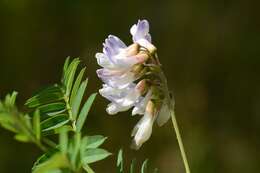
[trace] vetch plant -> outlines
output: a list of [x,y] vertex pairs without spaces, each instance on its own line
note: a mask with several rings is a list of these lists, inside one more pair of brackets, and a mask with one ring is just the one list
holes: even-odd
[[154,121],[157,121],[158,125],[161,126],[167,122],[171,118],[176,134],[185,167],[187,173],[190,173],[190,171],[179,130],[174,111],[174,101],[169,91],[166,78],[163,72],[161,63],[159,61],[156,48],[152,43],[151,36],[149,32],[149,24],[147,20],[139,20],[138,23],[133,25],[130,30],[132,37],[133,43],[128,46],[116,36],[110,35],[108,37],[103,44],[103,52],[96,54],[98,64],[104,68],[97,70],[98,77],[104,82],[103,88],[99,90],[100,94],[111,102],[106,109],[108,114],[116,114],[127,110],[133,107],[132,114],[133,115],[139,114],[143,116],[134,128],[131,135],[134,136],[132,148],[138,149],[151,137]]
[[[23,112],[18,109],[16,105],[17,92],[13,92],[0,101],[0,125],[4,128],[14,133],[14,138],[21,142],[28,142],[33,143],[41,149],[43,153],[35,162],[32,169],[32,173],[79,173],[83,172],[94,173],[94,171],[89,165],[104,159],[112,154],[106,150],[99,147],[108,139],[101,135],[97,135],[89,136],[82,133],[83,126],[85,125],[88,115],[97,93],[91,94],[85,102],[84,98],[88,80],[84,76],[86,68],[79,69],[80,62],[79,58],[71,59],[67,58],[64,63],[61,81],[38,91],[30,98],[25,103],[27,112]],[[131,147],[138,150],[151,136],[155,120],[160,127],[171,118],[178,142],[186,171],[186,173],[190,173],[190,170],[174,112],[174,101],[169,91],[166,78],[163,72],[162,67],[157,54],[157,48],[153,45],[149,29],[149,23],[145,20],[139,20],[138,23],[133,25],[130,30],[132,37],[133,43],[128,46],[116,36],[109,35],[103,45],[103,52],[95,54],[98,63],[102,68],[97,70],[98,77],[104,82],[103,87],[98,91],[101,95],[111,101],[106,108],[107,113],[112,115],[121,112],[126,111],[132,108],[132,115],[142,115],[142,117],[133,129],[132,133],[133,141]],[[131,173],[139,172],[143,173],[158,172],[158,169],[149,170],[147,165],[148,161],[144,161],[140,170],[135,165],[135,160],[132,161],[129,171],[125,171],[122,150],[120,150],[118,155],[117,164],[117,172],[122,173],[130,172]]]
[[[62,79],[60,83],[48,87],[37,92],[34,96],[27,100],[25,104],[30,110],[29,112],[25,113],[19,111],[15,105],[17,93],[8,94],[4,100],[0,101],[0,123],[2,127],[15,133],[15,139],[22,142],[29,142],[34,143],[45,153],[37,159],[32,169],[32,173],[78,173],[84,171],[90,173],[94,172],[88,165],[108,157],[111,153],[99,147],[105,142],[106,138],[101,135],[87,136],[82,134],[82,128],[86,120],[92,104],[96,96],[96,93],[90,95],[86,102],[82,100],[86,89],[88,80],[83,78],[84,76],[85,68],[81,69],[77,76],[77,68],[80,62],[78,58],[71,61],[68,57],[64,65]],[[53,136],[58,137],[56,140]]]

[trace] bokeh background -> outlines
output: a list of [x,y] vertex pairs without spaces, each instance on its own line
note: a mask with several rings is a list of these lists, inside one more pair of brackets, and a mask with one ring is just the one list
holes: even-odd
[[[23,103],[33,92],[39,88],[59,81],[64,60],[67,56],[76,57],[81,57],[82,63],[87,66],[87,74],[90,80],[87,93],[96,92],[102,84],[97,78],[95,71],[98,67],[94,55],[102,49],[102,43],[108,34],[115,34],[121,38],[127,43],[132,43],[128,28],[139,19],[148,19],[150,23],[153,42],[158,48],[159,57],[169,81],[170,88],[174,91],[176,102],[176,114],[178,119],[191,167],[193,173],[247,173],[260,172],[260,154],[259,150],[260,138],[260,61],[259,4],[251,0],[169,0],[161,1],[155,0],[131,1],[67,0],[0,0],[0,96],[3,97],[8,92],[15,90],[19,91],[18,104],[23,110]],[[174,132],[170,122],[161,128],[154,126],[154,132],[150,140],[137,152],[129,148],[131,130],[140,117],[131,117],[129,112],[114,116],[108,116],[105,111],[105,107],[108,102],[99,96],[91,112],[86,126],[88,126],[87,134],[102,134],[109,137],[104,147],[115,153],[123,146],[128,161],[135,156],[140,164],[147,157],[153,167],[158,167],[161,173],[180,173],[184,171]],[[34,160],[42,153],[34,145],[19,143],[13,140],[12,134],[0,128],[0,173],[29,173]],[[97,173],[106,173],[115,172],[115,155],[105,160],[93,165]]]

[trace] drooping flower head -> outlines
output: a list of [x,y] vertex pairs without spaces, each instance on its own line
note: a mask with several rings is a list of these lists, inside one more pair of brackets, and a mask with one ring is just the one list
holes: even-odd
[[145,142],[150,138],[154,122],[156,119],[160,126],[167,122],[170,117],[169,113],[167,112],[168,106],[165,94],[161,85],[161,80],[159,75],[161,68],[158,60],[156,52],[156,47],[152,44],[152,40],[149,31],[149,24],[147,20],[139,20],[138,23],[133,25],[130,30],[132,37],[133,43],[128,46],[116,36],[110,35],[108,37],[103,44],[103,53],[96,53],[97,62],[102,68],[97,70],[97,75],[104,83],[103,88],[99,90],[100,94],[111,102],[107,107],[106,111],[111,115],[120,112],[126,111],[132,108],[132,115],[144,115],[134,128],[132,134],[133,138],[133,147],[138,150],[142,145]]

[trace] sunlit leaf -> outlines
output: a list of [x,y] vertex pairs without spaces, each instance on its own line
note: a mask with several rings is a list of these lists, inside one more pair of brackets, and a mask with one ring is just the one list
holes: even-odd
[[23,142],[29,142],[30,140],[30,138],[26,135],[22,134],[18,134],[13,137],[18,141]]
[[83,68],[78,75],[74,83],[70,98],[70,102],[71,106],[74,101],[79,88],[84,74],[86,69],[87,68]]
[[78,58],[74,59],[73,59],[71,63],[69,65],[65,73],[64,81],[64,85],[66,90],[65,92],[67,97],[69,97],[70,93],[71,93],[71,89],[73,84],[74,79],[77,68],[80,62]]
[[92,136],[86,136],[82,139],[81,146],[84,149],[92,148],[96,148],[103,144],[107,138],[108,137],[105,137],[101,135],[96,135]]
[[[63,102],[54,102],[56,103],[51,103],[44,105],[38,107],[38,108],[40,111],[41,115],[45,115],[46,114],[47,116],[51,116],[59,114],[65,111],[66,111],[66,104]],[[43,118],[42,116],[41,118]]]
[[85,92],[85,90],[87,86],[88,80],[86,80],[82,82],[77,92],[75,99],[74,98],[71,104],[72,106],[72,111],[73,117],[75,120],[78,114],[81,103],[82,100]]
[[93,103],[96,96],[96,93],[93,94],[89,97],[87,101],[84,105],[80,113],[76,123],[76,128],[78,132],[80,132],[84,124],[87,117],[89,111]]
[[112,154],[107,151],[103,149],[98,148],[94,149],[90,149],[86,150],[82,153],[81,154],[81,159],[83,160],[81,160],[83,164],[89,164],[97,161],[102,160],[111,155]]
[[69,163],[68,159],[65,154],[60,153],[56,153],[58,154],[53,155],[49,160],[41,164],[37,165],[33,171],[33,173],[49,173],[51,171],[55,170],[59,168],[64,168],[69,167]]
[[68,115],[66,114],[60,114],[55,116],[54,116],[47,119],[41,122],[42,131],[46,131],[54,129],[60,127],[64,125],[68,122],[69,122]]

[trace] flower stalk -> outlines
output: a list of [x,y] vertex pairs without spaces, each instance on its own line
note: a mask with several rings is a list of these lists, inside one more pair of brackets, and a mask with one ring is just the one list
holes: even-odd
[[160,70],[160,74],[159,75],[162,81],[163,85],[163,89],[167,100],[170,113],[173,126],[176,136],[176,137],[180,150],[183,162],[186,172],[186,173],[190,173],[190,169],[188,161],[185,150],[182,139],[175,114],[174,107],[174,102],[171,97],[170,94],[168,87],[167,80],[162,70]]

